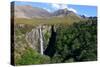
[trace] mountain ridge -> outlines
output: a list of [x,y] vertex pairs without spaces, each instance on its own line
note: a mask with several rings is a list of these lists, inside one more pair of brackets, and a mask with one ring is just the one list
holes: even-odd
[[75,13],[74,12],[67,9],[68,8],[62,9],[60,9],[53,12],[52,13],[47,11],[46,9],[41,8],[37,7],[33,7],[29,5],[26,5],[22,6],[15,6],[15,10],[14,8],[15,12],[14,15],[15,13],[15,18],[27,18],[25,19],[34,18],[45,18],[58,17],[72,16],[74,17],[81,18],[81,16],[79,16]]

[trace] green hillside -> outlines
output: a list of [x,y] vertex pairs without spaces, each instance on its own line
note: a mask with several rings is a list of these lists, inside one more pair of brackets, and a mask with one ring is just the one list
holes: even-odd
[[69,17],[65,16],[67,17],[58,17],[46,18],[42,18],[38,19],[40,18],[27,19],[21,18],[17,18],[15,19],[15,23],[20,24],[26,24],[33,25],[46,24],[51,24],[49,25],[56,24],[68,24],[69,25],[75,22],[83,21],[84,19],[76,17],[72,17],[72,18],[68,16]]

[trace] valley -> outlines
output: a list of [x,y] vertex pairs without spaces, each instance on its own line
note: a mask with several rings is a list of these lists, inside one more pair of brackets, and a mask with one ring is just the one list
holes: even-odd
[[92,61],[96,61],[97,59],[97,17],[83,17],[79,15],[74,12],[67,9],[68,8],[62,9],[56,10],[56,11],[51,13],[44,9],[36,7],[34,7],[27,5],[23,5],[25,6],[14,6],[14,9],[12,6],[12,11],[14,11],[11,16],[11,20],[13,31],[13,35],[10,35],[15,39],[11,39],[13,40],[11,46],[12,46],[11,49],[13,49],[12,54],[13,60],[14,65],[20,65],[43,64],[60,63],[75,62]]

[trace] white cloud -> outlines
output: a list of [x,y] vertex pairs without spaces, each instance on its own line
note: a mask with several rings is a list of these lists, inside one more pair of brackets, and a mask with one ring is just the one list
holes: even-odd
[[69,8],[66,4],[51,4],[51,5],[54,10],[63,9],[67,8],[67,9],[76,13],[78,12],[74,9],[73,8]]
[[67,5],[63,4],[58,4],[60,5],[60,9],[63,9],[68,8]]
[[49,12],[51,12],[51,10],[47,8],[42,8],[48,11]]
[[68,10],[73,11],[74,13],[78,13],[77,12],[76,10],[72,8],[68,8]]
[[57,9],[63,9],[67,8],[67,5],[63,4],[51,4],[52,8]]

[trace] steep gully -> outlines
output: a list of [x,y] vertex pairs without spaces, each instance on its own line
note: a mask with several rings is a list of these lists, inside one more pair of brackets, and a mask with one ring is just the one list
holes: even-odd
[[[45,51],[43,50],[43,34],[42,34],[41,26],[40,26],[40,51],[43,56],[43,53],[46,55],[48,55],[48,56],[52,57],[54,54],[55,53],[55,41],[56,41],[56,32],[55,33],[54,26],[51,27],[51,37],[50,37],[50,41],[49,41],[48,46]],[[44,52],[43,52],[44,51]]]
[[51,34],[50,41],[49,41],[47,49],[44,51],[44,54],[49,56],[52,57],[55,53],[56,52],[55,47],[56,37],[56,33],[54,29],[54,26],[52,26],[51,29]]

